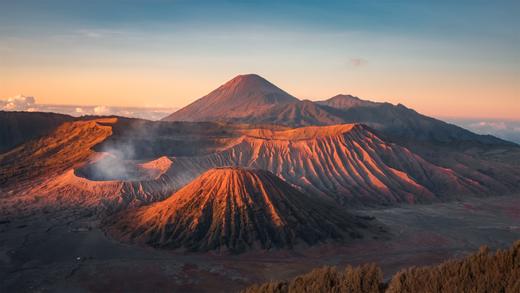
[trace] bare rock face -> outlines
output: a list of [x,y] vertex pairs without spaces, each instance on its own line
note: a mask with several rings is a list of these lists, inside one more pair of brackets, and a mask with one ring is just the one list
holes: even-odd
[[165,200],[148,206],[122,212],[112,217],[107,223],[108,231],[117,237],[157,247],[174,249],[181,248],[198,251],[217,250],[228,250],[232,252],[239,252],[253,248],[269,249],[276,248],[291,248],[299,244],[313,245],[320,242],[341,241],[362,237],[368,233],[374,235],[381,232],[367,219],[357,217],[337,208],[326,201],[314,199],[300,192],[278,177],[267,171],[227,167],[209,170]]

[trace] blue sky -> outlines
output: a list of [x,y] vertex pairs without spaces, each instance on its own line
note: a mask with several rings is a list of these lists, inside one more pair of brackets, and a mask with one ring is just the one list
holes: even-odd
[[133,1],[65,0],[55,1],[1,0],[0,5],[0,91],[0,99],[20,93],[36,96],[43,103],[96,104],[103,102],[120,106],[141,106],[143,102],[174,107],[182,106],[203,95],[237,74],[254,72],[260,74],[299,98],[324,99],[339,93],[350,93],[368,99],[403,103],[424,113],[436,116],[482,116],[516,118],[513,109],[520,99],[520,1],[238,1]]
[[29,34],[53,29],[78,28],[118,28],[122,30],[147,30],[162,27],[166,30],[173,28],[181,30],[185,28],[204,31],[208,29],[260,27],[275,29],[281,28],[294,30],[312,28],[318,31],[345,31],[349,30],[410,35],[425,35],[445,38],[465,36],[480,39],[484,38],[515,42],[518,46],[518,14],[520,7],[519,1],[488,1],[476,0],[448,1],[444,0],[436,1],[384,1],[365,0],[351,1],[191,1],[151,0],[147,1],[127,0],[108,1],[104,0],[18,0],[16,1],[2,1],[2,26],[16,33],[20,32]]

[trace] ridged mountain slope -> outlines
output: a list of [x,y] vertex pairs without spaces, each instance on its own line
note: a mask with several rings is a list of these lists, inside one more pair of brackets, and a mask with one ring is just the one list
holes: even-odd
[[228,250],[234,252],[240,252],[250,249],[292,248],[299,244],[313,245],[320,242],[337,241],[360,238],[367,233],[374,235],[382,232],[366,219],[354,216],[337,208],[326,201],[321,201],[303,194],[270,172],[262,170],[248,170],[237,168],[220,168],[207,171],[164,201],[134,210],[125,211],[115,215],[107,223],[108,230],[117,237],[158,247],[175,249],[180,248],[199,251],[216,250]]
[[500,183],[482,174],[474,174],[474,178],[464,177],[452,170],[431,164],[407,149],[398,145],[385,142],[363,125],[348,124],[344,125],[317,127],[306,127],[281,131],[259,130],[245,130],[242,138],[226,149],[207,155],[201,156],[172,158],[172,167],[165,175],[180,187],[208,169],[223,166],[237,166],[269,170],[289,183],[308,193],[334,199],[340,203],[365,204],[390,204],[398,202],[427,202],[466,195],[479,195],[494,190],[505,190]]

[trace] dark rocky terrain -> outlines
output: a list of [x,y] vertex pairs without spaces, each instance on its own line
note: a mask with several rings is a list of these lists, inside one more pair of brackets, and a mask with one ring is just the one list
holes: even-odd
[[263,251],[249,251],[238,255],[220,254],[216,252],[200,253],[183,253],[122,243],[105,234],[99,227],[99,217],[90,211],[56,207],[24,216],[0,216],[0,291],[5,292],[63,291],[120,292],[180,291],[185,292],[237,292],[253,284],[276,280],[289,280],[312,269],[326,265],[342,267],[375,262],[385,272],[385,280],[403,268],[437,264],[452,258],[459,258],[474,252],[482,245],[487,245],[492,249],[509,247],[515,240],[520,239],[519,216],[519,195],[480,199],[470,198],[465,201],[424,205],[408,205],[391,208],[355,211],[369,217],[374,217],[386,227],[391,234],[391,238],[353,240],[346,245],[322,244],[303,249]]

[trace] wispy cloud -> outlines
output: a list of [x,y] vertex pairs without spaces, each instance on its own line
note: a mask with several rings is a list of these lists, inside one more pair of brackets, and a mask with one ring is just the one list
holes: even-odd
[[124,33],[121,31],[114,30],[100,29],[80,29],[73,32],[76,34],[83,37],[93,38],[112,37],[117,35],[121,35]]
[[350,59],[349,60],[349,65],[353,67],[362,67],[368,65],[368,61],[366,59],[360,58],[352,58]]
[[508,129],[508,125],[503,121],[479,121],[481,122],[472,123],[468,125],[470,128],[477,129],[487,129],[500,130],[504,130]]
[[112,112],[110,108],[106,106],[102,105],[98,106],[96,106],[93,110],[95,114],[100,115],[106,115],[111,113]]

